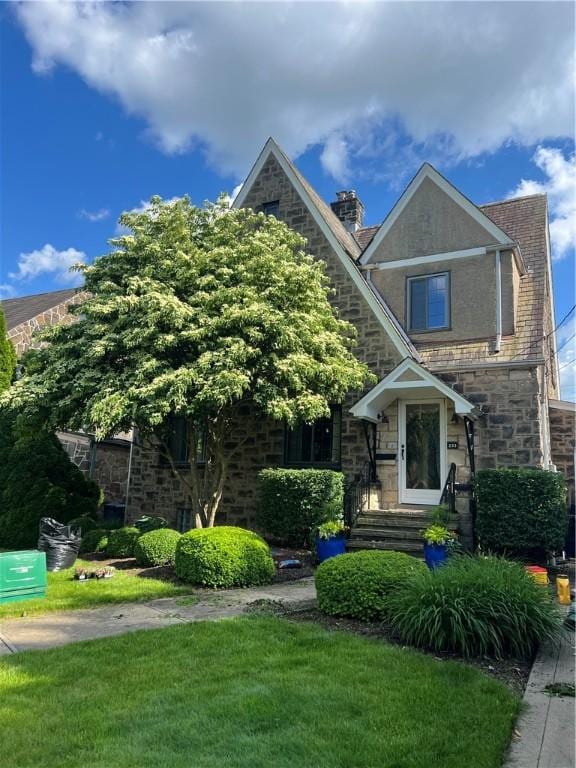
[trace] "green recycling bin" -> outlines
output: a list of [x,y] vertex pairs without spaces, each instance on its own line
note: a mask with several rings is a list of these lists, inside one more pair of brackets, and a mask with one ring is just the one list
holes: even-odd
[[44,552],[32,550],[24,551],[0,552],[0,604],[8,602],[41,597],[45,597],[47,580],[46,571],[46,557]]

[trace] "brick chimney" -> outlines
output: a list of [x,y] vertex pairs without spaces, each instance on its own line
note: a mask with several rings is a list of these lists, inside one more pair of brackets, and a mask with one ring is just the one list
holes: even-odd
[[344,225],[348,231],[354,232],[363,227],[364,211],[364,206],[354,190],[344,190],[336,193],[337,200],[331,203],[331,209]]

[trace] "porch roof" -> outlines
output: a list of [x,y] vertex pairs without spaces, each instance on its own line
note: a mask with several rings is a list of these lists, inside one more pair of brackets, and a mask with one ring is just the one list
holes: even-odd
[[405,398],[424,399],[443,397],[453,402],[456,413],[474,419],[479,415],[476,406],[455,391],[440,379],[414,360],[406,358],[349,410],[355,416],[375,423],[379,421],[379,414],[392,402],[399,397]]

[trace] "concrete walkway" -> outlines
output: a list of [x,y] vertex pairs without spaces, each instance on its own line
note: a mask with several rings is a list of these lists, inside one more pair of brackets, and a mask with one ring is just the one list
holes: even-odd
[[534,663],[523,699],[523,709],[516,727],[517,735],[510,748],[504,768],[575,768],[575,699],[571,697],[554,697],[543,692],[546,685],[554,683],[574,683],[575,679],[574,633],[563,631],[562,641],[555,647],[549,646],[542,649]]
[[238,616],[245,612],[249,604],[259,600],[270,600],[282,602],[295,603],[314,599],[316,595],[313,578],[305,578],[267,586],[219,591],[199,590],[194,595],[195,601],[185,596],[159,599],[141,603],[127,603],[111,605],[99,608],[46,614],[34,617],[11,619],[0,621],[0,656],[26,650],[42,650],[85,640],[103,638],[138,630],[159,628],[176,624],[204,620],[213,620]]

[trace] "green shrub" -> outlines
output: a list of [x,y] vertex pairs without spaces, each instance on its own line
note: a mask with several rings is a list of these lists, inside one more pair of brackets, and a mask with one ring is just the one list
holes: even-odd
[[142,534],[137,541],[134,550],[134,554],[139,565],[146,566],[174,565],[176,548],[181,536],[181,534],[174,530],[166,528],[159,528]]
[[77,517],[96,515],[99,491],[97,485],[86,477],[70,459],[55,434],[47,431],[27,418],[5,411],[0,414],[0,547],[11,549],[35,548],[38,540],[39,522],[42,517],[51,517],[64,524]]
[[7,337],[5,315],[0,306],[0,392],[8,388],[12,381],[17,362],[16,353],[13,344]]
[[556,636],[560,627],[560,618],[547,589],[538,585],[520,564],[497,557],[473,557],[463,556],[454,558],[446,565],[432,572],[424,572],[408,582],[389,599],[390,618],[394,628],[407,644],[439,651],[455,652],[467,657],[488,655],[499,657],[509,654],[529,659],[542,641]]
[[99,524],[92,518],[87,515],[82,516],[74,518],[68,521],[67,525],[77,528],[80,528],[82,535],[86,534],[87,532],[97,528]]
[[418,574],[427,570],[423,562],[404,553],[389,551],[362,551],[336,556],[325,561],[318,567],[315,578],[318,606],[322,612],[337,616],[344,616],[366,620],[381,620],[386,618],[389,595],[395,589]]
[[166,519],[160,516],[150,516],[144,515],[134,522],[134,525],[142,534],[151,531],[168,527],[168,523]]
[[477,534],[479,543],[484,551],[530,557],[541,557],[546,554],[564,548],[568,520],[565,482],[561,474],[541,470],[519,469],[480,470],[476,475],[475,488],[478,508],[477,515]]
[[87,532],[82,538],[79,552],[81,553],[104,552],[108,544],[108,531],[104,529],[94,529]]
[[320,525],[343,514],[343,499],[344,479],[341,473],[329,470],[303,469],[264,469],[259,474],[259,503],[257,521],[259,528],[269,535],[283,542],[299,546],[307,542],[311,533]]
[[106,553],[111,557],[126,558],[134,556],[134,551],[136,543],[140,535],[140,531],[134,527],[125,527],[114,530],[111,530],[108,535],[108,543],[106,547]]
[[275,573],[275,566],[267,543],[255,533],[240,528],[229,526],[192,530],[182,535],[176,548],[175,571],[179,578],[186,582],[213,587],[247,586],[268,583]]

